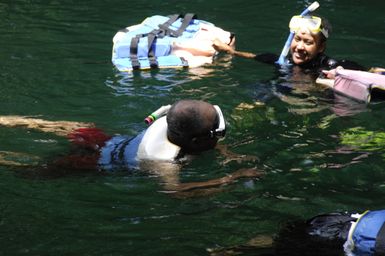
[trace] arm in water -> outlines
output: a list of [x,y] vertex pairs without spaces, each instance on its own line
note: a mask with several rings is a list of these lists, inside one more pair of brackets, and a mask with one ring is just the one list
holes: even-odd
[[248,52],[239,51],[235,50],[235,48],[229,45],[224,43],[219,40],[214,40],[213,45],[214,49],[219,52],[225,52],[232,55],[240,57],[252,59],[256,57],[256,54]]
[[7,127],[19,127],[23,128],[36,130],[44,132],[51,133],[55,134],[59,136],[66,136],[75,130],[81,128],[93,128],[96,126],[91,123],[80,122],[62,121],[51,121],[35,118],[24,116],[0,116],[0,125]]
[[169,178],[168,183],[162,176],[162,180],[164,183],[164,187],[166,191],[162,192],[168,193],[176,197],[181,198],[186,198],[210,195],[221,191],[225,189],[225,185],[228,185],[236,182],[241,179],[246,178],[259,178],[264,176],[264,172],[259,170],[255,168],[242,168],[232,173],[219,178],[217,178],[205,181],[191,182],[179,182],[179,176],[170,183],[171,180]]

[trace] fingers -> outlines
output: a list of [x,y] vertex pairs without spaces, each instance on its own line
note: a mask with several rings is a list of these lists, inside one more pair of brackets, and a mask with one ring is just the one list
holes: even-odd
[[322,70],[322,72],[325,76],[326,78],[331,79],[335,79],[336,71],[336,69],[331,69],[333,70]]
[[230,51],[232,48],[228,45],[222,42],[218,39],[214,39],[213,41],[213,45],[212,45],[215,50],[220,51]]

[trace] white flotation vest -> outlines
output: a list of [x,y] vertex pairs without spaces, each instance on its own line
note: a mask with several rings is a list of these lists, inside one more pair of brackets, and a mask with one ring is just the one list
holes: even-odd
[[146,131],[139,146],[137,154],[137,160],[152,160],[173,161],[178,155],[180,151],[180,147],[170,142],[167,137],[167,125],[166,116],[163,116],[155,121]]
[[134,137],[132,137],[121,135],[116,135],[106,142],[104,147],[100,150],[100,157],[97,165],[103,170],[126,169],[135,169],[139,167],[139,163],[144,160],[161,161],[166,161],[173,162],[179,153],[181,148],[178,146],[170,142],[167,137],[167,122],[165,116],[158,119],[146,130]]
[[163,16],[157,15],[146,18],[141,24],[130,26],[118,32],[113,38],[112,61],[116,68],[120,71],[131,71],[137,69],[164,68],[189,67],[202,65],[212,61],[215,51],[212,45],[212,41],[217,39],[229,45],[232,39],[232,34],[206,21],[196,19],[196,15],[192,14],[187,14],[183,16],[179,15]]

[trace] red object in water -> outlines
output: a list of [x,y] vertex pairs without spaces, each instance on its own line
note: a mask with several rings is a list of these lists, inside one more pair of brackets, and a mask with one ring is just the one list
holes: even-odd
[[103,132],[101,129],[95,128],[79,128],[67,135],[68,139],[74,144],[84,147],[96,150],[104,146],[106,141],[110,139],[111,137]]

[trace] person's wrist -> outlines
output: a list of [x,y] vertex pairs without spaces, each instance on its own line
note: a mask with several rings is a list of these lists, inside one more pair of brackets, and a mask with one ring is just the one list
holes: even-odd
[[234,55],[235,54],[235,50],[232,48],[231,48],[227,50],[227,53],[230,54]]

